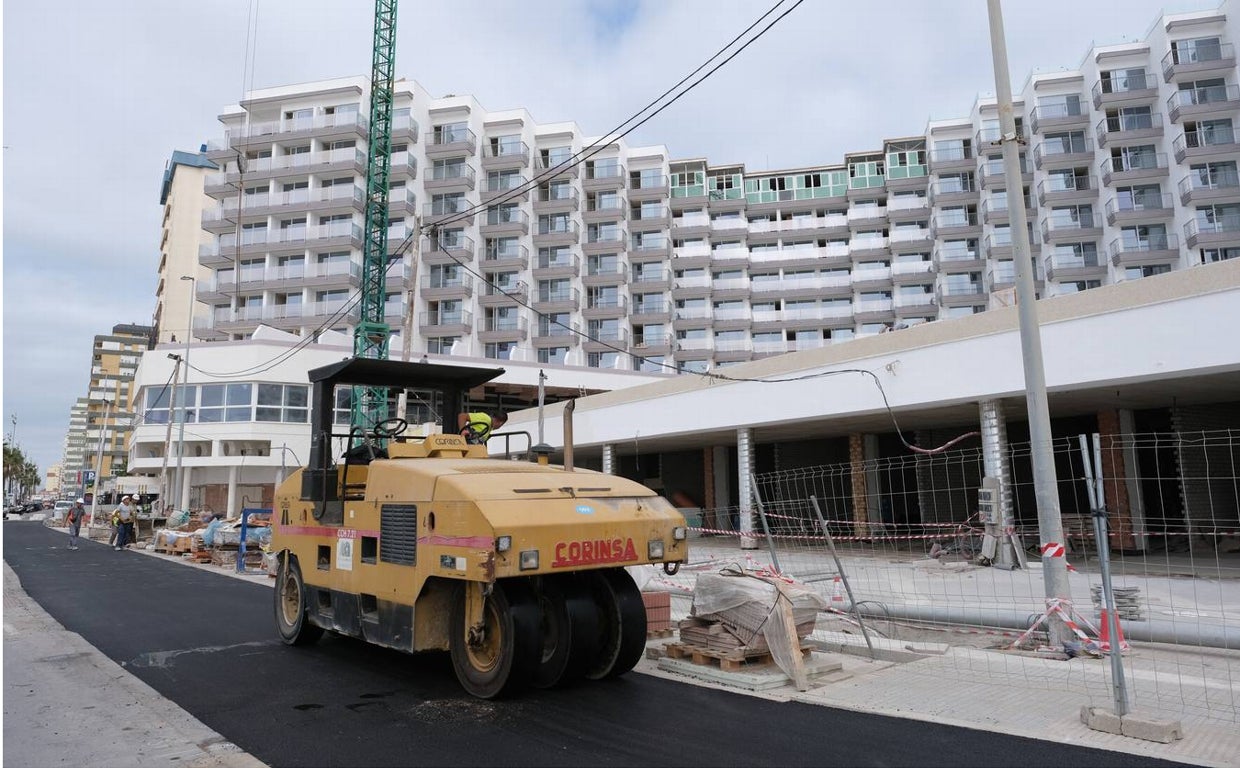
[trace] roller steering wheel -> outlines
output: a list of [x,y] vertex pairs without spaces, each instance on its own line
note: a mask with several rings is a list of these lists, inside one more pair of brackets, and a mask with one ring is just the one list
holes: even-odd
[[[475,421],[467,423],[459,432],[464,437],[469,444],[484,444],[489,439],[492,425],[487,422]],[[486,439],[479,435],[479,431],[474,429],[476,427],[484,427]]]
[[375,436],[383,439],[392,438],[404,432],[409,423],[404,419],[399,417],[392,417],[377,423],[373,426],[372,431]]

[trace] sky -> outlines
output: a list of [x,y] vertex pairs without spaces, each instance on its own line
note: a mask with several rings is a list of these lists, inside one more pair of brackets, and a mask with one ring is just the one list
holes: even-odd
[[[248,89],[370,73],[373,3],[368,0],[65,0],[57,3],[9,2],[3,6],[3,375],[0,387],[4,430],[31,457],[43,472],[60,460],[71,406],[88,391],[92,338],[119,323],[150,324],[155,307],[161,215],[160,182],[170,153],[224,137],[218,116]],[[846,152],[881,148],[881,139],[920,134],[929,120],[967,116],[977,96],[995,91],[985,0],[807,0],[707,81],[628,136],[630,145],[666,145],[672,158],[706,157],[713,163],[743,162],[751,171],[839,163]],[[776,0],[455,0],[449,3],[403,0],[398,14],[396,75],[422,83],[433,95],[471,94],[488,110],[525,107],[539,123],[575,121],[588,136],[606,133],[694,69],[764,13]],[[1013,89],[1018,93],[1030,73],[1078,68],[1089,47],[1143,39],[1160,13],[1216,8],[1217,0],[1007,0],[1003,5]]]

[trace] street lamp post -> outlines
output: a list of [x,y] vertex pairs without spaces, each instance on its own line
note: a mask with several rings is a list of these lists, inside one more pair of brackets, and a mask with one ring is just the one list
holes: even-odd
[[105,432],[111,411],[112,402],[106,399],[102,401],[105,406],[105,413],[103,422],[101,423],[95,465],[95,473],[89,520],[88,526],[93,526],[96,512],[102,475],[102,458]]
[[177,509],[181,509],[181,500],[185,493],[182,464],[183,464],[185,424],[188,413],[188,382],[190,341],[192,334],[193,306],[195,301],[196,292],[196,277],[182,275],[179,280],[190,282],[189,325],[186,335],[185,348],[182,363],[184,367],[183,374],[183,400],[178,431],[178,439],[176,473],[176,482],[173,501]]

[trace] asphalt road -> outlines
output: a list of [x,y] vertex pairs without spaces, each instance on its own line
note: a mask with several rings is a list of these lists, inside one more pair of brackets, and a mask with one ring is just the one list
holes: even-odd
[[227,739],[271,766],[519,765],[561,766],[692,765],[1002,766],[1007,765],[1135,766],[1172,764],[1135,756],[954,727],[795,703],[780,703],[636,674],[564,690],[533,691],[513,701],[483,702],[461,692],[445,654],[404,655],[331,635],[310,648],[285,648],[275,636],[271,588],[88,541],[77,552],[64,549],[68,538],[35,522],[13,522],[3,525],[3,557],[20,577],[25,591],[55,619]]

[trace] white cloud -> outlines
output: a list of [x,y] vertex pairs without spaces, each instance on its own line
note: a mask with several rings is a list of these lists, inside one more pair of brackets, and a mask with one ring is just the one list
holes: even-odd
[[[259,14],[252,82],[257,88],[369,72],[372,5],[358,0],[220,0],[192,3],[151,0],[105,3],[72,0],[67,3],[9,3],[4,13],[4,215],[4,407],[25,425],[18,438],[43,469],[58,459],[71,403],[85,393],[91,338],[118,323],[146,321],[153,313],[160,217],[158,190],[165,162],[174,149],[191,150],[222,133],[216,116],[243,93],[248,9],[256,5]],[[665,144],[673,156],[744,162],[752,168],[803,166],[839,162],[845,152],[881,147],[881,139],[920,133],[928,119],[966,115],[977,93],[993,90],[985,7],[981,0],[841,2],[808,1],[703,85],[632,134],[631,144]],[[668,87],[765,11],[769,1],[644,0],[620,30],[600,31],[597,24],[627,2],[457,0],[452,3],[403,3],[398,24],[397,72],[437,93],[472,94],[489,109],[524,107],[540,122],[575,121],[588,133],[602,134]],[[1018,89],[1032,66],[1074,68],[1094,40],[1101,44],[1142,37],[1159,12],[1214,6],[1210,1],[1170,4],[1157,0],[1049,0],[1033,3],[1005,2],[1012,74]],[[54,30],[56,53],[48,53],[49,30]]]

